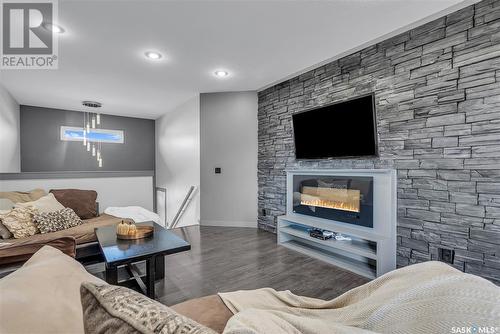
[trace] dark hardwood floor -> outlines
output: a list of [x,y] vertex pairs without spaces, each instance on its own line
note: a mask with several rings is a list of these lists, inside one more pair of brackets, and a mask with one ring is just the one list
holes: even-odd
[[290,290],[296,294],[325,299],[331,299],[350,289],[366,283],[368,279],[277,245],[275,235],[270,233],[249,228],[192,226],[173,230],[191,244],[191,251],[166,256],[165,280],[156,283],[157,300],[169,306],[190,299],[222,292],[269,287],[279,290]]

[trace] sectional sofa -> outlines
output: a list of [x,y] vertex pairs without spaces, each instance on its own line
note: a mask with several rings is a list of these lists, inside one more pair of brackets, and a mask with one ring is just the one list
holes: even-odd
[[[83,223],[77,226],[49,233],[39,233],[21,238],[16,238],[12,237],[0,240],[0,267],[11,266],[21,264],[28,259],[38,250],[45,245],[49,245],[58,249],[70,256],[75,257],[79,260],[84,261],[99,256],[99,250],[96,244],[95,228],[104,226],[117,224],[124,219],[105,214],[98,215],[99,209],[98,204],[95,200],[97,193],[90,195],[95,196],[86,201],[95,207],[90,214],[85,214],[84,209],[75,208],[79,213],[83,212]],[[16,204],[23,204],[38,200],[48,194],[42,189],[36,189],[28,192],[4,192],[0,193],[0,210],[5,209],[10,209]],[[83,193],[87,195],[90,191],[72,190],[72,194],[77,193]],[[72,202],[78,201],[78,199],[73,197]]]

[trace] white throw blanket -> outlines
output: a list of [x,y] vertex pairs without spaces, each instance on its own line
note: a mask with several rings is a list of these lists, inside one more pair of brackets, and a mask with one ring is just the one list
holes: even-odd
[[353,333],[416,333],[420,334],[439,333],[462,333],[468,329],[473,333],[500,333],[500,288],[488,281],[477,276],[466,274],[440,262],[425,262],[393,271],[329,301],[312,298],[297,296],[288,291],[278,291],[268,288],[249,291],[239,291],[219,294],[225,303],[235,315],[227,323],[224,334],[277,334],[281,333],[308,334]]
[[131,219],[136,223],[149,221],[153,221],[158,224],[163,226],[164,225],[161,221],[159,215],[155,213],[138,206],[129,206],[125,207],[109,207],[105,209],[104,213],[117,217],[122,218],[126,218]]

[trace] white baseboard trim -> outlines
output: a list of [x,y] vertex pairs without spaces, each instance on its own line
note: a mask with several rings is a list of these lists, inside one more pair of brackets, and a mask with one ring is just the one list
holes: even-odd
[[[200,225],[199,221],[197,221],[192,223],[190,222],[184,224],[181,222],[179,222],[177,226],[175,228],[183,227],[194,226]],[[181,220],[182,222],[182,219]]]
[[203,226],[211,226],[232,227],[238,227],[253,228],[257,228],[257,222],[249,221],[225,221],[205,220],[200,220],[200,225]]

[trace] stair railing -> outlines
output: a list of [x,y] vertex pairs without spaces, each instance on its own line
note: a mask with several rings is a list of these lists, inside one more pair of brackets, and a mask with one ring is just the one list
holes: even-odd
[[182,216],[187,209],[187,208],[192,200],[194,194],[196,190],[196,186],[191,186],[182,203],[178,211],[172,221],[172,222],[168,228],[171,229],[176,227]]

